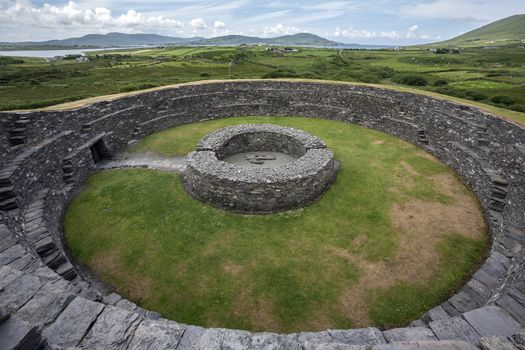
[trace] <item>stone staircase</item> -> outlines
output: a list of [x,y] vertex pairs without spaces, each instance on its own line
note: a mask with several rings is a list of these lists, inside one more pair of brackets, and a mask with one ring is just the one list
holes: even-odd
[[32,203],[26,208],[24,217],[25,219],[25,233],[29,243],[40,257],[43,263],[55,271],[61,276],[68,280],[74,279],[77,275],[73,266],[64,255],[62,250],[53,239],[46,225],[46,221],[44,215],[45,198],[48,194],[49,190],[45,189],[38,192]]
[[9,142],[11,146],[17,146],[22,145],[26,143],[26,139],[27,125],[32,121],[25,115],[21,115],[14,121],[14,126],[9,132]]

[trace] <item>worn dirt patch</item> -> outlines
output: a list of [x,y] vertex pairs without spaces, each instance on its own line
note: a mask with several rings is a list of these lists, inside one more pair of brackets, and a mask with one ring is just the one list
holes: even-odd
[[385,141],[383,140],[376,140],[372,142],[372,144],[377,145],[383,144]]
[[237,275],[241,273],[244,269],[243,267],[234,263],[230,261],[228,261],[224,263],[222,267],[225,272],[232,275]]
[[424,151],[419,151],[415,153],[418,157],[424,158],[431,161],[435,163],[440,163],[439,159],[436,158],[436,157],[429,153]]
[[237,297],[233,306],[234,313],[241,318],[248,318],[254,329],[262,329],[270,331],[277,331],[282,329],[282,325],[275,316],[274,307],[272,302],[261,296],[257,298],[256,304],[253,303],[253,292],[249,286],[240,292]]
[[[450,234],[458,234],[473,238],[480,238],[486,230],[485,222],[476,199],[468,192],[460,181],[453,174],[447,173],[429,177],[441,193],[453,198],[452,204],[444,204],[439,202],[414,199],[403,203],[397,203],[392,206],[389,213],[392,225],[400,235],[399,248],[392,259],[373,262],[367,261],[357,255],[340,248],[332,247],[333,253],[347,259],[358,266],[361,272],[361,276],[357,283],[344,291],[341,298],[341,306],[346,316],[358,326],[365,326],[370,324],[367,307],[365,303],[367,289],[386,288],[395,285],[401,281],[406,281],[423,284],[431,279],[437,271],[440,257],[436,247],[443,238]],[[353,243],[357,245],[363,244],[363,238],[358,236]],[[415,171],[404,161],[403,166],[407,172]]]
[[152,283],[152,279],[141,274],[139,275],[135,275],[125,268],[120,265],[118,253],[112,251],[100,254],[93,258],[90,265],[97,274],[102,275],[106,274],[119,277],[117,279],[124,282],[118,288],[119,292],[125,297],[136,301],[147,300],[153,295],[152,292],[153,288]]
[[405,161],[401,161],[401,164],[404,170],[408,173],[412,175],[419,175],[419,173],[409,164]]

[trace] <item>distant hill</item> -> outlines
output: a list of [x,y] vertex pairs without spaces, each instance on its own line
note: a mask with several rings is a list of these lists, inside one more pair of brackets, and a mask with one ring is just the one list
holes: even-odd
[[282,45],[293,45],[316,46],[337,46],[341,44],[309,33],[300,33],[298,34],[281,36],[273,38],[265,38],[235,35],[224,36],[201,40],[193,43],[195,44],[204,45],[221,45],[226,46],[230,45],[253,44]]
[[27,42],[5,43],[0,43],[0,45],[17,47],[15,46],[39,46],[76,47],[118,47],[129,46],[152,45],[175,44],[180,44],[198,41],[204,39],[203,37],[183,38],[164,36],[153,34],[135,34],[113,33],[109,33],[105,34],[90,34],[76,38],[71,38],[60,40],[52,40],[40,42]]
[[289,45],[318,46],[338,46],[342,44],[308,33],[302,33],[271,38],[264,38],[235,35],[222,36],[208,39],[200,37],[184,38],[157,35],[155,34],[135,34],[110,33],[106,34],[91,34],[76,38],[72,38],[59,40],[51,40],[39,42],[28,42],[0,43],[0,49],[19,49],[25,47],[35,47],[52,49],[53,47],[62,48],[72,47],[95,48],[120,47],[130,46],[153,45],[186,44],[197,45],[204,45],[233,46],[245,44]]
[[437,46],[441,45],[454,46],[473,46],[498,45],[525,40],[525,14],[521,14],[508,17],[491,23],[482,27],[461,35],[452,39],[446,41],[430,44],[428,45]]

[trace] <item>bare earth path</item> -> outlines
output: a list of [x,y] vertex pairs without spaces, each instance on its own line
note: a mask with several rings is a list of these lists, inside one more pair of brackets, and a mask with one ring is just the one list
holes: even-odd
[[116,159],[99,164],[99,170],[106,170],[124,168],[145,168],[171,172],[180,172],[184,171],[186,167],[185,158],[181,156],[169,157],[160,156],[153,153],[145,153],[123,154]]

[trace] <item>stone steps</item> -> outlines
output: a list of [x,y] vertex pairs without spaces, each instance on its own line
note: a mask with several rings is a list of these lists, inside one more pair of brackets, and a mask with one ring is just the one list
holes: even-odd
[[14,126],[9,132],[9,142],[12,147],[20,146],[26,143],[27,125],[31,122],[26,115],[21,115],[14,121]]
[[48,188],[38,192],[33,201],[28,207],[24,214],[25,224],[25,233],[29,243],[36,252],[41,258],[44,263],[55,271],[61,276],[68,280],[73,280],[77,275],[73,265],[69,262],[59,246],[55,242],[47,228],[46,221],[44,214],[44,205],[45,199],[49,192]]
[[12,316],[8,316],[3,319],[0,318],[0,349],[10,350],[21,349],[37,349],[42,345],[43,341],[42,336],[36,326],[32,326],[16,317]]

